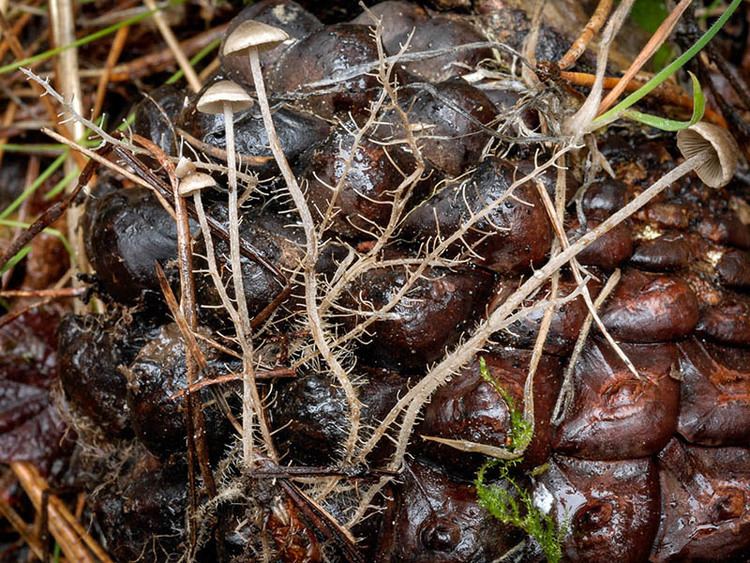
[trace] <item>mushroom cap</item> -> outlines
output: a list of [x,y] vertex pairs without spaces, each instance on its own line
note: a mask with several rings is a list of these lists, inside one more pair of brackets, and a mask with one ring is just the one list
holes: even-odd
[[696,168],[695,172],[704,183],[710,187],[717,188],[725,186],[733,177],[737,168],[739,149],[736,142],[730,133],[725,129],[713,124],[705,122],[699,122],[677,133],[677,144],[681,153],[687,159],[706,150],[710,151],[710,158],[702,164]]
[[283,30],[255,20],[249,20],[240,24],[227,38],[223,47],[223,56],[235,53],[239,53],[254,48],[261,50],[270,49],[289,39],[289,35]]
[[184,178],[189,175],[196,172],[196,167],[192,160],[184,156],[180,156],[176,165],[175,166],[175,175],[180,179]]
[[178,192],[181,196],[185,197],[200,191],[206,188],[215,187],[217,184],[213,177],[208,174],[200,172],[195,172],[188,175],[179,182]]
[[238,112],[251,107],[254,103],[253,99],[241,86],[234,82],[229,80],[221,80],[211,85],[198,100],[196,104],[197,110],[203,113],[214,114],[222,114],[224,111],[224,105],[229,103],[232,113]]

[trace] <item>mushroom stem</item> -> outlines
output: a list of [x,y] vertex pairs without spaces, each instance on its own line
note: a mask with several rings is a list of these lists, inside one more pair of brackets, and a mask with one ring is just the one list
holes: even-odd
[[242,436],[243,458],[249,468],[253,462],[253,449],[254,407],[257,397],[257,390],[255,384],[255,374],[253,362],[253,350],[250,338],[250,324],[241,267],[239,225],[237,176],[236,171],[236,156],[233,121],[233,112],[230,103],[223,103],[229,185],[228,208],[231,270],[236,302],[240,321],[237,326],[239,340],[244,343],[243,352]]
[[345,453],[345,462],[349,460],[353,453],[359,431],[361,408],[353,386],[344,369],[338,362],[325,337],[322,321],[317,301],[317,290],[314,280],[314,270],[318,253],[315,225],[311,212],[283,151],[274,126],[267,96],[257,48],[250,48],[249,52],[250,66],[263,120],[268,136],[270,148],[280,169],[299,214],[305,232],[306,246],[305,268],[306,272],[305,293],[305,304],[312,336],[319,350],[331,367],[338,382],[345,391],[350,412],[351,425],[344,449]]

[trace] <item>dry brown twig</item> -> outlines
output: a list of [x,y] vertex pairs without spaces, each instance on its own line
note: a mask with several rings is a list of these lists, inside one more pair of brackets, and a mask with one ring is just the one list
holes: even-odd
[[569,49],[557,63],[558,67],[562,70],[568,69],[573,66],[584,52],[593,38],[599,31],[606,21],[611,11],[613,4],[613,0],[599,0],[596,8],[591,17],[584,27],[581,33],[572,44]]
[[600,115],[611,107],[630,82],[640,70],[650,59],[656,51],[667,39],[679,20],[681,16],[693,0],[681,0],[678,4],[652,35],[647,43],[633,61],[631,65],[617,84],[601,102],[597,115]]

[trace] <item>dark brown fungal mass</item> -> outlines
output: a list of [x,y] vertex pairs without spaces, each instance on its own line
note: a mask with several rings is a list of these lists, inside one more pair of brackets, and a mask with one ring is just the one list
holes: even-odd
[[[435,394],[424,412],[424,419],[418,429],[420,435],[499,446],[510,446],[512,425],[509,405],[492,384],[481,377],[478,361],[474,361],[454,379]],[[524,455],[525,462],[530,466],[541,464],[550,456],[552,428],[549,423],[560,384],[560,364],[557,358],[545,355],[538,367],[534,378],[535,396],[534,414],[535,426],[534,437]],[[532,354],[528,351],[505,348],[499,348],[493,352],[482,355],[491,377],[512,398],[513,408],[523,410],[523,390]],[[467,471],[472,476],[482,463],[485,456],[467,453],[426,439],[419,449],[436,462],[451,468]]]
[[675,437],[658,457],[662,518],[651,554],[651,560],[659,562],[676,560],[715,561],[740,561],[745,558],[750,550],[750,450],[746,448],[708,448],[688,446]]
[[[632,373],[607,343],[595,340],[587,344],[573,374],[574,401],[564,421],[558,429],[555,441],[555,450],[587,459],[612,460],[645,457],[657,453],[676,431],[679,405],[679,382],[673,378],[672,368],[677,358],[676,347],[671,344],[631,345],[621,344],[621,349],[632,362],[638,372],[638,376]],[[600,440],[601,435],[608,435],[610,440]]]
[[559,520],[569,522],[570,530],[563,544],[563,555],[568,561],[619,561],[636,563],[647,560],[659,523],[659,485],[656,466],[651,459],[632,459],[611,462],[582,460],[571,457],[553,456],[547,471],[540,477],[535,489],[535,495],[546,510],[554,510]]
[[452,479],[441,471],[419,463],[410,463],[405,467],[403,483],[397,486],[394,492],[395,497],[384,516],[384,525],[377,542],[375,560],[384,562],[391,561],[420,562],[447,561],[456,562],[488,561],[505,552],[517,542],[518,537],[513,530],[501,524],[480,507],[477,502],[474,487],[468,483]]
[[[187,157],[217,185],[182,194],[192,235],[179,250],[171,189],[189,185],[184,159],[173,177],[160,154],[135,155],[146,167],[138,169],[119,146],[108,158],[144,177],[154,191],[97,172],[80,226],[93,272],[81,279],[101,302],[66,318],[45,309],[0,324],[0,463],[29,460],[59,468],[67,421],[80,437],[74,460],[90,504],[84,514],[114,560],[254,561],[542,562],[558,546],[564,561],[746,561],[750,555],[750,202],[746,173],[726,187],[710,191],[694,173],[684,177],[562,266],[554,283],[544,265],[556,253],[590,233],[682,161],[671,136],[615,124],[590,136],[602,155],[583,147],[550,164],[562,120],[574,112],[587,88],[571,90],[558,73],[543,73],[565,53],[572,39],[542,24],[537,54],[540,83],[528,88],[520,69],[529,69],[499,42],[521,51],[530,23],[523,12],[496,0],[379,3],[357,17],[355,4],[263,0],[246,7],[228,24],[227,35],[254,19],[285,31],[290,38],[258,54],[277,137],[300,192],[273,155],[247,53],[220,55],[199,93],[182,86],[159,87],[134,107],[134,130],[170,155]],[[239,225],[229,225],[226,117],[197,111],[197,101],[213,83],[231,78],[255,104],[232,115],[240,195]],[[490,485],[505,492],[506,515],[483,496],[479,470],[494,455]],[[155,265],[164,268],[178,308],[164,296]],[[565,207],[560,227],[553,227],[546,198]],[[242,400],[252,419],[252,441],[243,438]],[[580,273],[601,320],[601,330],[577,280]],[[194,296],[185,282],[188,250],[192,252]],[[239,232],[239,259],[230,249],[232,226]],[[212,242],[196,220],[203,205]],[[239,320],[224,308],[239,310],[244,299],[248,318]],[[587,53],[573,71],[594,70]],[[238,267],[245,295],[236,295],[234,268]],[[612,77],[623,71],[617,58],[609,59]],[[538,519],[555,524],[540,538]],[[216,6],[217,17],[227,19],[228,7]],[[520,182],[542,164],[544,172]]]
[[397,147],[387,147],[366,138],[355,145],[355,137],[348,127],[337,127],[328,138],[305,157],[305,167],[301,174],[301,181],[306,185],[307,197],[314,217],[318,222],[327,224],[332,232],[347,238],[376,237],[390,223],[394,201],[399,188],[404,183],[403,197],[408,199],[410,195],[406,189],[406,176],[414,170],[413,159]]
[[345,315],[344,326],[351,331],[367,317],[367,307],[376,311],[393,302],[390,312],[382,319],[373,321],[363,338],[364,342],[360,349],[362,357],[375,364],[396,367],[421,369],[442,356],[447,348],[457,341],[463,329],[484,313],[479,303],[486,303],[492,284],[493,276],[485,271],[477,269],[456,271],[438,268],[428,268],[405,293],[405,298],[397,299],[398,292],[403,292],[409,276],[409,269],[401,267],[375,269],[368,271],[348,287],[342,301],[344,308],[363,311],[358,315]]
[[[175,451],[184,451],[186,438],[185,417],[185,397],[178,395],[184,390],[187,380],[185,360],[185,349],[177,324],[169,324],[161,328],[158,334],[141,349],[131,364],[123,370],[127,383],[127,399],[133,431],[140,441],[156,456],[168,456]],[[229,422],[216,403],[204,410],[208,432],[208,441],[214,454],[220,455],[230,432]],[[225,369],[222,360],[214,354],[207,354],[210,368],[214,370]],[[208,400],[209,390],[198,393],[203,401]]]
[[699,307],[697,298],[687,283],[676,277],[649,274],[634,270],[628,270],[610,299],[602,314],[602,321],[612,335],[625,341],[648,343],[674,340],[690,334],[695,328],[699,319]]
[[547,255],[552,239],[552,231],[536,187],[529,182],[510,190],[518,174],[524,174],[512,162],[495,158],[488,158],[479,165],[476,171],[467,178],[450,182],[440,189],[435,196],[424,203],[407,216],[403,229],[406,235],[422,240],[434,239],[440,232],[444,238],[457,231],[468,222],[488,204],[499,202],[486,216],[476,219],[458,244],[454,245],[460,252],[466,246],[479,257],[481,264],[502,273],[528,269]]
[[145,293],[160,293],[158,280],[154,268],[156,262],[169,271],[169,263],[176,259],[176,224],[149,189],[138,187],[127,189],[105,189],[94,193],[95,198],[91,205],[87,206],[87,214],[84,219],[84,234],[87,252],[101,288],[115,300],[123,302],[134,302]]

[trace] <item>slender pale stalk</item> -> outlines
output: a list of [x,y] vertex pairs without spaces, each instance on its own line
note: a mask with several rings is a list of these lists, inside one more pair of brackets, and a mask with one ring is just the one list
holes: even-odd
[[225,103],[223,112],[225,125],[226,145],[229,184],[228,207],[231,270],[237,308],[239,315],[239,323],[236,323],[236,329],[243,348],[243,393],[242,397],[243,455],[246,465],[250,467],[253,461],[254,402],[260,409],[260,403],[255,384],[255,374],[253,362],[253,351],[250,336],[251,330],[241,268],[237,180],[236,165],[236,156],[233,121],[233,113],[230,104]]
[[250,49],[249,56],[251,69],[262,117],[268,136],[270,148],[280,169],[299,214],[305,232],[306,242],[306,267],[305,300],[310,329],[317,347],[330,366],[345,393],[350,411],[351,426],[349,430],[345,449],[347,461],[353,452],[358,434],[361,408],[353,386],[345,371],[336,359],[325,337],[317,301],[317,290],[314,278],[314,270],[318,252],[314,221],[304,196],[290,167],[279,141],[273,122],[262,73],[257,49]]

